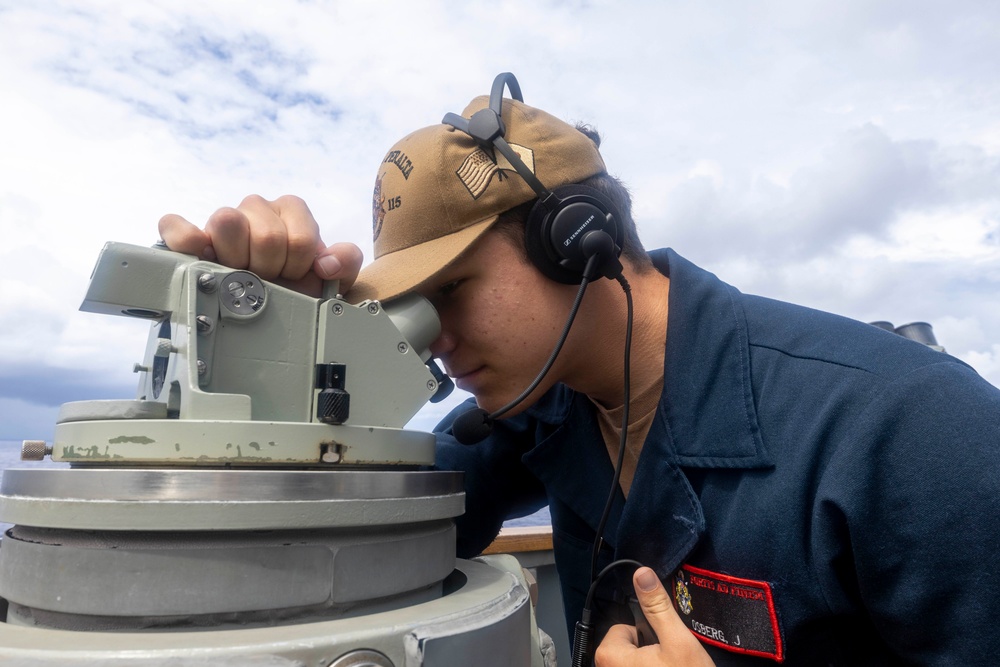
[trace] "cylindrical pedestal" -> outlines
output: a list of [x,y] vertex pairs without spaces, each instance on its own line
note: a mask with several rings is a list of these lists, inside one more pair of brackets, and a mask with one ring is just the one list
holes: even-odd
[[0,557],[0,594],[8,603],[7,623],[92,631],[271,625],[364,614],[416,604],[441,596],[441,582],[454,570],[454,517],[463,511],[460,473],[369,471],[181,470],[96,469],[18,470],[6,471],[0,491],[0,520],[17,524],[5,536]]

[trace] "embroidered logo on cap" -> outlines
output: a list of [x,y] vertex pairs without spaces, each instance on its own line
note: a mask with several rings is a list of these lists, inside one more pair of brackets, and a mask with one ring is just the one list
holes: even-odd
[[767,582],[739,578],[717,573],[684,564],[675,574],[674,601],[686,625],[704,642],[735,652],[769,658],[778,662],[783,662],[783,643],[775,609],[771,587]]
[[[482,148],[478,148],[467,157],[456,172],[456,174],[468,190],[474,199],[478,199],[486,190],[494,175],[500,174],[497,178],[502,178],[502,171],[517,171],[502,154],[497,153],[496,162]],[[533,151],[523,146],[511,143],[509,145],[531,172],[535,174],[533,155]]]
[[383,164],[393,164],[398,167],[405,180],[407,181],[413,169],[413,164],[410,158],[400,150],[391,150],[383,160]]
[[382,172],[376,179],[373,195],[372,210],[373,234],[373,242],[377,240],[380,234],[386,213],[385,204],[385,197],[382,191],[382,182],[386,172]]

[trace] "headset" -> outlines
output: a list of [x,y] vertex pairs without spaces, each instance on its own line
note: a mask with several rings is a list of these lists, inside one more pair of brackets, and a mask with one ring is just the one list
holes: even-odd
[[[513,99],[523,103],[520,87],[512,72],[498,74],[493,83],[488,107],[476,112],[470,119],[448,112],[441,121],[471,136],[496,163],[495,151],[499,151],[539,197],[527,217],[525,243],[529,260],[548,278],[563,284],[579,284],[586,271],[590,258],[597,255],[596,274],[611,278],[620,274],[622,268],[618,258],[622,252],[623,232],[615,206],[606,195],[593,188],[576,184],[564,185],[548,190],[505,140],[506,128],[502,118],[503,91],[508,88]],[[598,276],[589,275],[588,281]]]
[[[554,363],[569,333],[589,282],[601,276],[619,281],[626,298],[627,310],[624,369],[624,404],[621,436],[611,489],[596,531],[591,560],[591,582],[580,621],[576,623],[571,656],[571,667],[583,667],[591,662],[595,627],[591,614],[598,585],[610,573],[622,567],[640,568],[641,563],[628,559],[616,560],[597,573],[598,556],[603,543],[603,533],[619,483],[628,431],[630,399],[630,357],[633,321],[633,304],[630,286],[624,276],[620,260],[623,231],[614,205],[604,194],[591,187],[574,184],[547,189],[504,139],[506,129],[501,117],[504,87],[509,88],[512,98],[523,103],[519,84],[512,73],[498,74],[493,83],[488,107],[477,112],[470,119],[448,112],[441,121],[471,136],[496,164],[494,149],[502,154],[538,196],[526,220],[526,249],[530,261],[548,278],[563,284],[579,284],[579,289],[560,337],[547,362],[531,384],[518,397],[491,414],[480,408],[473,408],[457,416],[452,425],[452,433],[461,444],[471,445],[485,439],[492,431],[494,421],[525,400],[540,383]],[[655,643],[656,636],[636,603],[631,606],[641,644]]]

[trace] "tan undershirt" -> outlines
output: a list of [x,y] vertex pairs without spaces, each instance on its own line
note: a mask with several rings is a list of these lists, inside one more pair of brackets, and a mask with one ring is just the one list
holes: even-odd
[[[639,388],[633,387],[631,393],[631,404],[627,438],[619,483],[626,499],[635,475],[640,454],[660,401],[663,387],[663,377],[660,373],[649,386]],[[621,428],[624,405],[608,410],[592,400],[596,410],[597,420],[608,452],[613,465],[617,460],[621,435]]]

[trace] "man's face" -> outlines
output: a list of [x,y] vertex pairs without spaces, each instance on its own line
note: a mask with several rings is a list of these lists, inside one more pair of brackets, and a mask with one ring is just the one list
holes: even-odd
[[[495,232],[488,232],[451,266],[416,290],[433,303],[441,319],[442,333],[430,348],[433,355],[440,359],[458,387],[474,394],[480,407],[492,412],[516,398],[532,381],[547,361],[563,327],[576,291],[575,287],[558,284],[546,278],[528,262],[507,237]],[[571,349],[564,349],[550,373],[522,409],[563,377],[572,363]],[[571,348],[575,336],[571,335],[566,347]]]

